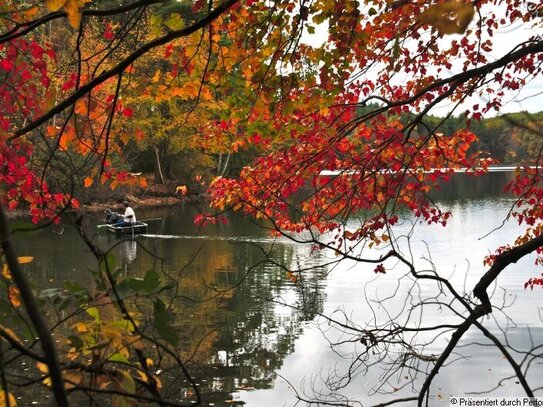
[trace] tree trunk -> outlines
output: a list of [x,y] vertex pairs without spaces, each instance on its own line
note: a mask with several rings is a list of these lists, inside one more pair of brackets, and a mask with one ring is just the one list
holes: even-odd
[[160,155],[158,146],[156,144],[152,144],[155,152],[156,160],[157,167],[156,165],[155,177],[155,181],[161,183],[159,184],[164,184],[164,177],[162,169]]
[[218,175],[223,176],[224,176],[226,172],[229,162],[230,156],[231,158],[231,153],[229,152],[227,156],[225,161],[224,166],[220,174]]

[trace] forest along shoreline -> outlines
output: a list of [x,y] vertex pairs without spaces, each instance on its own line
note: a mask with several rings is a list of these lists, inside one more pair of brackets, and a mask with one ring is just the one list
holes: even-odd
[[[207,195],[202,191],[190,192],[185,195],[177,193],[175,188],[170,185],[162,185],[149,182],[147,188],[123,186],[114,191],[101,188],[93,193],[82,197],[76,196],[80,202],[80,207],[78,211],[84,214],[90,214],[95,215],[103,213],[106,209],[110,209],[116,212],[125,212],[121,202],[126,201],[135,209],[173,206],[181,204],[200,203],[204,203],[208,201]],[[28,208],[20,207],[6,211],[9,219],[17,219],[29,217]]]

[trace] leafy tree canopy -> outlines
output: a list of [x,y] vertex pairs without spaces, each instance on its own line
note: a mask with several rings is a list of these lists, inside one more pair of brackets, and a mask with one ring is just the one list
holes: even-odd
[[[484,135],[478,121],[500,110],[509,97],[543,75],[542,4],[524,0],[424,0],[205,1],[131,0],[127,1],[57,0],[6,0],[0,7],[0,93],[5,106],[0,113],[0,140],[2,204],[13,209],[25,201],[35,222],[53,218],[65,208],[79,208],[75,190],[98,183],[114,188],[123,183],[145,183],[118,164],[133,144],[155,149],[158,166],[165,166],[166,152],[195,151],[220,159],[218,174],[223,174],[230,155],[249,150],[256,158],[241,169],[237,177],[218,177],[208,181],[211,204],[218,212],[232,210],[269,221],[276,233],[323,248],[334,249],[340,258],[375,264],[375,273],[386,273],[385,260],[394,258],[420,276],[394,243],[392,232],[402,210],[408,210],[421,221],[446,225],[450,214],[439,209],[427,194],[458,170],[482,175],[494,161],[480,146],[508,158],[512,141],[529,145],[521,160],[532,167],[521,168],[509,189],[519,198],[511,216],[527,227],[524,234],[486,259],[489,271],[473,291],[480,302],[474,306],[455,296],[471,315],[457,332],[460,337],[479,317],[492,311],[487,289],[507,265],[542,247],[541,122],[525,121],[523,114],[486,122],[498,135]],[[157,300],[154,304],[158,333],[167,341],[174,343],[165,306]],[[500,32],[519,25],[531,34],[506,47],[497,39]],[[452,341],[420,390],[419,403],[426,397],[429,384],[456,344]],[[48,364],[59,401],[63,399],[58,366],[49,359]],[[375,258],[360,248],[391,245],[387,255]],[[367,214],[355,229],[346,229],[347,218],[362,211]],[[444,104],[450,110],[441,120],[429,115]],[[144,360],[139,359],[147,384],[152,382]],[[213,214],[202,214],[199,221],[218,221]],[[542,279],[535,277],[527,285],[542,285]],[[156,382],[148,389],[158,398]],[[308,238],[299,238],[300,232],[310,232]],[[130,321],[129,313],[123,308],[125,321]],[[331,239],[321,237],[332,231]]]

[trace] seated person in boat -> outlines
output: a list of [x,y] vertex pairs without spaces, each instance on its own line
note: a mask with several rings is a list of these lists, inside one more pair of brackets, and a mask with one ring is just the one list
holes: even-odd
[[114,224],[115,227],[117,227],[134,226],[136,223],[136,216],[134,210],[130,207],[128,202],[124,200],[123,205],[125,207],[125,211],[122,220]]
[[114,224],[119,222],[123,220],[123,215],[116,212],[114,212],[110,209],[109,208],[105,210],[104,215],[105,213],[105,218],[104,223],[109,224]]

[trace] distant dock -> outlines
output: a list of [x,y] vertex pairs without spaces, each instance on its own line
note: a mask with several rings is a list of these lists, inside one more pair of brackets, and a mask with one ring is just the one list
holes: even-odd
[[[494,166],[488,168],[486,172],[511,172],[521,167],[515,166]],[[423,171],[426,173],[431,173],[437,170],[442,171],[448,171],[452,170],[456,173],[461,173],[472,172],[474,169],[462,168],[435,168]],[[335,176],[343,174],[353,174],[357,171],[345,170],[347,171],[335,170],[322,170],[319,175],[322,176]],[[379,173],[390,173],[403,172],[401,171],[380,170]],[[530,166],[526,168],[534,169],[541,168],[536,166]],[[416,169],[409,169],[408,172],[420,172]]]

